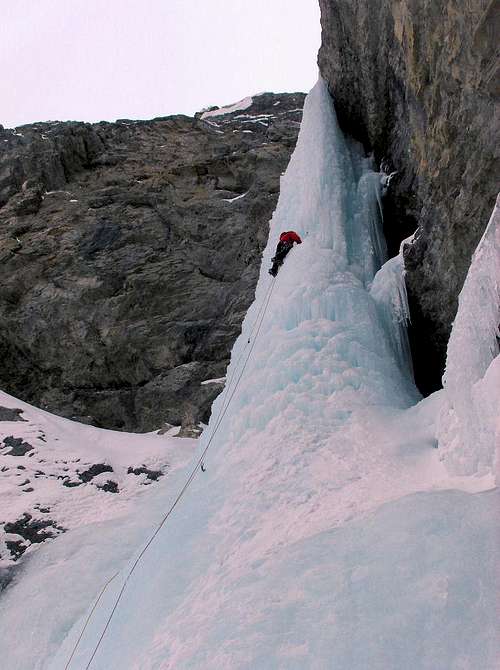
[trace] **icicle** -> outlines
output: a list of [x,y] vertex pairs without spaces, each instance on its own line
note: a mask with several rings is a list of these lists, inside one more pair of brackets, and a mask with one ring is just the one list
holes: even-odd
[[403,246],[412,239],[407,237],[401,244],[399,254],[386,262],[376,274],[370,289],[370,294],[376,302],[389,339],[393,347],[399,365],[402,371],[413,377],[413,367],[407,332],[407,325],[410,321],[410,317],[406,287],[404,276]]

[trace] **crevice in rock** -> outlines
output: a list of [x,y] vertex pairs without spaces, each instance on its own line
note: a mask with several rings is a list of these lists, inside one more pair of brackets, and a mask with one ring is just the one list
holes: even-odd
[[413,365],[415,382],[420,392],[425,397],[442,388],[442,378],[445,367],[447,338],[438,338],[432,323],[426,318],[421,309],[418,301],[407,287],[408,299],[411,321],[408,325],[408,334]]

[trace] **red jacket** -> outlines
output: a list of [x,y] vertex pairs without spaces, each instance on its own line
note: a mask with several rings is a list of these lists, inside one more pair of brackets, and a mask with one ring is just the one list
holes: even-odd
[[302,242],[301,238],[299,236],[296,232],[292,231],[286,231],[280,234],[280,242],[295,242],[299,244],[303,243]]

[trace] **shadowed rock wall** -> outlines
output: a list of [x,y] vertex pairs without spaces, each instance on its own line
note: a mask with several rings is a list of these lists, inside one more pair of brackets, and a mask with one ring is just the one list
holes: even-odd
[[224,376],[232,343],[240,331],[242,319],[253,297],[269,221],[277,201],[280,178],[296,142],[302,113],[304,94],[262,95],[254,97],[252,107],[220,116],[172,117],[138,122],[125,120],[114,123],[40,123],[0,132],[0,387],[24,400],[64,416],[110,428],[145,431],[159,428],[166,422],[188,428],[209,418],[210,405],[222,386],[200,382]]
[[399,242],[416,230],[415,241],[405,248],[405,262],[412,319],[411,336],[417,382],[424,393],[439,387],[448,336],[457,309],[457,300],[474,250],[488,221],[498,189],[498,125],[500,3],[487,0],[319,0],[322,14],[322,44],[319,54],[319,67],[333,95],[341,126],[365,144],[387,171],[396,171],[385,204],[386,231],[390,250],[396,254]]

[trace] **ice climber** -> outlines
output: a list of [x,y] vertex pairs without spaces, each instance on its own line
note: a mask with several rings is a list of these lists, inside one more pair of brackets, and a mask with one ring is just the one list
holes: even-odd
[[269,273],[274,277],[276,277],[279,268],[283,263],[286,256],[292,248],[294,243],[301,244],[302,241],[299,235],[293,231],[286,231],[281,233],[279,241],[276,250],[275,256],[271,259],[273,263],[272,267],[269,269]]

